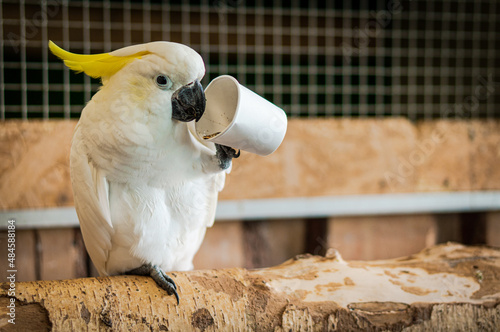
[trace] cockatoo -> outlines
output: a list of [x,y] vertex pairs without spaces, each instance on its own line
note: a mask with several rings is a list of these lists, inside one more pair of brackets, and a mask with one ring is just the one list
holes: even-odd
[[232,159],[240,156],[234,149],[201,140],[194,132],[194,123],[203,115],[206,101],[200,81],[206,72],[202,56],[187,46],[171,42],[154,42],[126,47],[109,53],[90,55],[81,55],[68,52],[49,41],[49,49],[71,69],[102,80],[102,85],[83,110],[75,130],[70,155],[70,168],[75,204],[86,248],[100,275],[132,274],[152,276],[156,283],[179,301],[176,284],[165,272],[189,270],[193,268],[192,260],[204,237],[206,228],[213,225],[218,193],[223,188],[226,174],[231,168]]

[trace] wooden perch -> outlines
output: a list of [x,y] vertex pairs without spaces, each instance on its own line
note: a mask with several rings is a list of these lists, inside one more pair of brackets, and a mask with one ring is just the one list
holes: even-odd
[[0,288],[0,331],[13,329],[67,331],[89,330],[154,331],[188,331],[239,330],[272,331],[353,331],[360,330],[435,331],[439,330],[460,331],[499,331],[500,324],[500,249],[485,247],[468,247],[457,244],[448,244],[430,248],[410,257],[381,261],[344,261],[336,251],[331,249],[325,257],[305,255],[296,257],[278,266],[264,269],[248,270],[239,268],[170,273],[178,285],[181,304],[176,305],[174,296],[169,296],[148,277],[122,276],[55,281],[24,282],[15,284],[15,326],[9,323],[10,283],[3,283]]

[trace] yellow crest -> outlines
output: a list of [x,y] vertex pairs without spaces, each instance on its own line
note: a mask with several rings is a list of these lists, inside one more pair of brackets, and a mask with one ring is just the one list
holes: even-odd
[[123,56],[115,56],[108,53],[104,53],[92,55],[84,55],[72,53],[64,50],[51,41],[49,41],[49,47],[52,53],[64,61],[65,65],[69,68],[79,73],[83,72],[89,76],[95,78],[112,76],[127,64],[135,59],[139,59],[143,56],[151,52],[145,51],[139,52],[131,55]]

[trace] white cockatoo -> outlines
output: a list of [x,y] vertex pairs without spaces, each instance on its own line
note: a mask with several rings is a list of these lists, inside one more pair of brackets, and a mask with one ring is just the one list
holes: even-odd
[[198,121],[204,112],[206,100],[200,81],[205,73],[204,62],[199,54],[187,46],[171,42],[154,42],[127,47],[108,53],[92,55],[81,55],[67,52],[50,41],[49,48],[71,69],[102,80],[102,85],[83,110],[74,134],[71,150],[70,165],[75,204],[86,248],[95,266],[101,275],[134,274],[151,276],[157,284],[179,300],[175,283],[164,271],[187,271],[193,268],[192,261],[203,240],[207,228],[213,225],[218,193],[224,186],[225,174],[230,168],[232,159],[239,155],[234,149],[200,140],[194,132],[194,120]]

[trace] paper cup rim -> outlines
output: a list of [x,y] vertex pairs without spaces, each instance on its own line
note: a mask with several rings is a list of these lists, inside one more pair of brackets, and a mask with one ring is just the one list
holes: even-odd
[[237,90],[237,97],[236,108],[233,116],[230,122],[225,128],[225,129],[218,133],[218,134],[206,139],[201,136],[200,133],[196,133],[205,141],[209,141],[209,142],[222,136],[227,132],[235,125],[237,116],[240,111],[241,91],[241,87],[239,82],[237,79],[230,75],[221,75],[212,80],[205,90],[205,95],[211,85],[222,79],[226,79],[228,78],[234,83],[235,83]]

